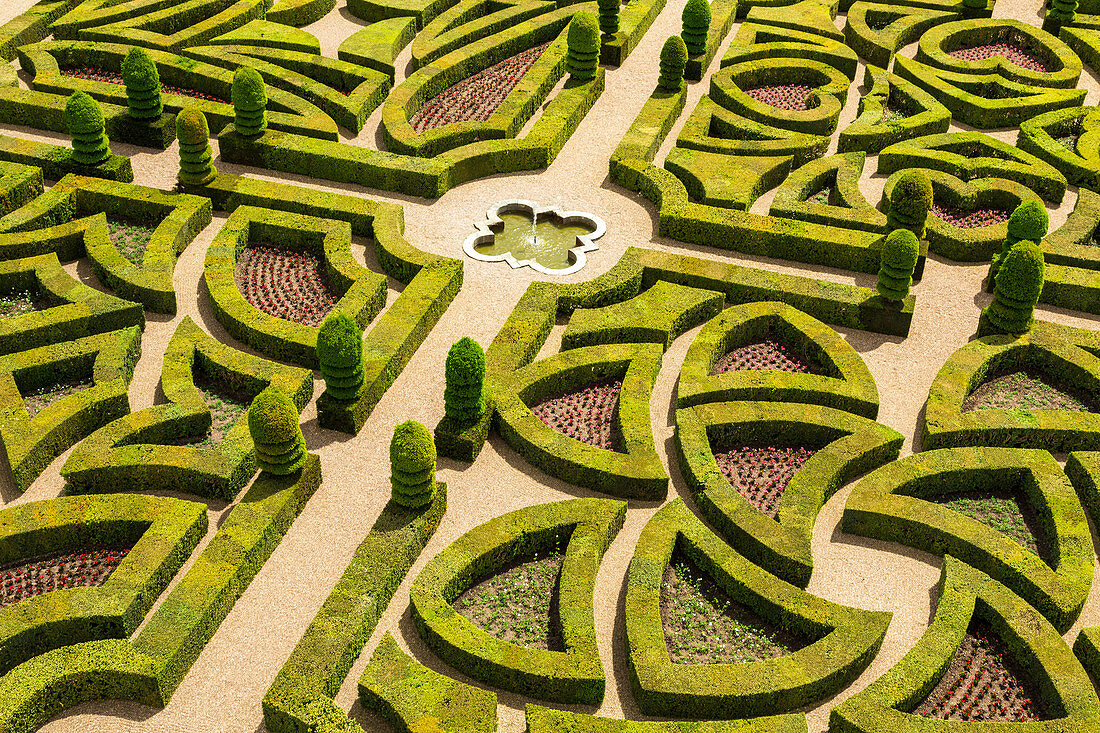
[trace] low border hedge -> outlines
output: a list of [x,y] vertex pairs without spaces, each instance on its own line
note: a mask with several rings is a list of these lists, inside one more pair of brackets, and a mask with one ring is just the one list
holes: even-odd
[[[1100,187],[1100,151],[1089,151],[1089,156],[1084,155],[1077,149],[1080,136],[1096,128],[1100,119],[1100,111],[1095,107],[1076,107],[1056,110],[1039,115],[1021,123],[1017,143],[1018,148],[1048,163],[1064,174],[1070,184],[1095,190]],[[1056,138],[1072,137],[1074,141],[1073,149],[1069,149]]]
[[[834,131],[851,80],[841,71],[821,62],[802,58],[777,58],[773,57],[727,65],[711,76],[709,94],[714,101],[726,109],[762,123],[798,132],[822,135],[829,135]],[[807,101],[807,109],[803,111],[782,110],[748,95],[745,90],[772,84],[789,84],[793,79],[814,88]]]
[[42,194],[44,190],[42,170],[38,167],[9,162],[0,162],[0,219],[13,211],[17,210]]
[[[0,161],[23,164],[40,168],[46,180],[56,181],[71,173],[123,182],[133,182],[133,173],[130,158],[113,154],[96,166],[84,166],[73,161],[73,149],[69,146],[59,146],[0,134]],[[0,87],[0,97],[5,92]]]
[[[877,210],[865,197],[859,187],[859,180],[863,172],[866,155],[860,150],[830,156],[807,163],[792,173],[778,186],[769,211],[770,216],[780,217],[883,234],[887,233],[887,220],[885,214]],[[828,201],[824,202],[809,201],[811,197],[825,189],[829,191]]]
[[[919,136],[947,133],[950,127],[951,113],[932,94],[894,74],[867,66],[863,85],[871,87],[868,93],[860,97],[858,105],[858,117],[840,132],[838,152],[842,153],[857,150],[875,154],[892,145]],[[886,110],[891,106],[914,113],[894,121],[885,121]]]
[[808,729],[804,714],[793,714],[745,720],[698,721],[677,721],[671,722],[618,720],[575,712],[542,707],[528,703],[526,707],[527,733],[558,733],[563,730],[572,733],[806,733]]
[[[902,17],[896,17],[899,7],[861,0],[852,4],[847,13],[844,33],[846,44],[870,64],[883,69],[888,68],[894,55],[904,47],[918,40],[934,26],[961,18],[960,14],[949,10],[918,7],[905,7]],[[887,23],[886,27],[872,28],[872,23],[877,24]]]

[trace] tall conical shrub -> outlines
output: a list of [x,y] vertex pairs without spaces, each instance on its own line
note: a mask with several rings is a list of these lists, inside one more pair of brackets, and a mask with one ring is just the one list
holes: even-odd
[[925,236],[925,229],[927,217],[932,205],[933,189],[927,174],[923,170],[915,169],[907,171],[900,176],[893,189],[887,214],[887,222],[888,230],[907,229],[921,239]]
[[476,421],[485,411],[484,389],[485,363],[485,355],[479,344],[469,337],[464,337],[452,345],[446,358],[445,371],[446,384],[444,396],[446,417],[459,424],[466,424]]
[[1076,21],[1077,17],[1077,10],[1079,6],[1078,0],[1055,0],[1048,6],[1052,7],[1045,17],[1042,27],[1044,31],[1050,32],[1056,35],[1061,26],[1070,24]]
[[595,78],[599,64],[600,45],[599,24],[595,14],[583,11],[575,14],[569,24],[567,36],[567,69],[572,77],[580,81],[587,81]]
[[1037,242],[1023,240],[1012,246],[1004,258],[995,278],[994,298],[992,303],[984,312],[989,324],[1002,333],[1021,334],[1030,329],[1033,323],[1034,308],[1042,291],[1045,273],[1045,265],[1041,248]]
[[298,411],[289,397],[275,387],[269,386],[253,399],[248,411],[248,426],[255,448],[257,466],[262,470],[278,475],[288,475],[300,469],[306,459],[305,441],[300,427]]
[[84,92],[76,92],[68,98],[65,111],[66,124],[73,139],[73,161],[81,165],[94,166],[106,160],[110,155],[109,145],[105,130],[105,122],[101,107],[94,99]]
[[708,0],[687,0],[682,13],[682,38],[690,55],[699,55],[706,51],[710,26],[712,19],[712,12]]
[[238,133],[247,137],[254,137],[263,133],[267,126],[266,113],[267,97],[265,84],[260,74],[254,69],[242,65],[235,72],[232,84],[232,98],[235,114],[235,128]]
[[682,38],[678,36],[671,36],[665,41],[660,54],[660,73],[658,83],[660,89],[668,91],[679,91],[682,84],[688,56],[687,48]]
[[317,341],[317,353],[321,373],[326,385],[326,392],[335,399],[352,400],[357,397],[364,380],[362,335],[355,321],[345,313],[336,311],[327,316],[320,328]]
[[902,301],[909,294],[912,283],[912,278],[919,256],[919,242],[914,234],[907,229],[896,229],[888,234],[884,240],[880,255],[880,269],[878,275],[877,291],[883,298],[893,301]]
[[1023,240],[1039,242],[1047,235],[1049,223],[1049,215],[1045,207],[1040,201],[1030,200],[1021,203],[1011,214],[1007,223],[1007,236],[1003,243],[1001,252],[994,256],[993,264],[995,268],[999,268],[1004,258],[1013,246]]
[[146,51],[139,47],[132,47],[121,63],[121,73],[127,97],[129,115],[134,118],[143,120],[159,118],[163,111],[161,84],[158,70]]
[[188,185],[204,185],[215,178],[216,170],[213,164],[212,148],[209,143],[209,127],[205,116],[202,111],[192,107],[182,110],[176,118],[177,135],[180,149],[180,171],[177,177],[181,183]]
[[611,41],[620,28],[620,20],[619,15],[621,7],[621,0],[597,0],[597,4],[599,13],[599,26],[602,36],[602,41]]
[[416,508],[429,504],[433,499],[436,488],[435,472],[437,453],[431,434],[425,426],[418,422],[410,420],[395,426],[390,445],[391,477],[391,494],[393,501],[405,507]]

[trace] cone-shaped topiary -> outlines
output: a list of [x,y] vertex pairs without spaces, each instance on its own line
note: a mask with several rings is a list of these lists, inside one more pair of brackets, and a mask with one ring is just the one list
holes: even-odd
[[993,259],[994,270],[999,268],[1005,256],[1016,243],[1025,240],[1039,242],[1046,236],[1049,224],[1049,216],[1045,207],[1040,201],[1030,200],[1022,203],[1011,213],[1007,225],[1007,236],[1003,243],[1001,252],[995,255]]
[[253,399],[248,411],[248,426],[255,448],[257,466],[262,470],[278,475],[288,475],[300,469],[306,459],[305,441],[300,427],[298,411],[289,397],[275,387],[269,386]]
[[659,88],[668,91],[678,91],[681,87],[688,56],[687,48],[682,38],[678,36],[671,36],[665,41],[660,54],[660,73],[658,83]]
[[1062,25],[1067,25],[1075,22],[1077,18],[1078,0],[1053,0],[1053,3],[1049,4],[1050,10],[1047,14],[1043,24],[1043,30],[1056,33]]
[[209,143],[209,127],[205,116],[201,110],[192,107],[182,110],[176,118],[177,136],[180,148],[180,171],[177,177],[181,183],[189,185],[204,185],[215,178],[216,170],[213,164],[212,148]]
[[431,434],[425,426],[417,421],[410,420],[395,426],[390,445],[391,477],[392,500],[403,506],[413,508],[424,506],[431,502],[436,490],[435,472],[436,468],[436,450]]
[[1011,334],[1022,334],[1032,327],[1034,307],[1043,289],[1045,266],[1042,251],[1037,242],[1023,240],[1014,245],[1004,258],[995,278],[994,298],[992,304],[984,311],[989,323],[1000,332]]
[[682,17],[683,30],[681,35],[690,55],[697,55],[702,54],[706,51],[710,26],[712,18],[712,12],[708,0],[688,0],[683,10]]
[[907,229],[915,234],[919,240],[924,238],[926,221],[932,204],[933,192],[931,181],[923,170],[916,169],[907,171],[901,175],[893,189],[887,215],[887,230]]
[[604,41],[611,41],[614,35],[618,32],[620,25],[619,15],[621,7],[621,0],[597,0],[597,4],[599,13],[599,27]]
[[587,81],[595,78],[599,63],[600,46],[599,25],[597,18],[592,12],[581,11],[575,14],[569,24],[567,36],[567,68],[571,76],[580,81]]
[[919,242],[914,234],[907,229],[898,229],[889,233],[883,243],[880,255],[880,267],[878,278],[877,291],[883,298],[893,301],[902,301],[909,293],[912,282],[912,277],[918,260],[919,250]]
[[247,137],[254,137],[263,133],[267,126],[266,113],[267,97],[265,84],[260,74],[252,67],[240,66],[235,73],[232,84],[232,98],[235,114],[235,128],[238,133]]
[[317,353],[321,373],[325,381],[327,394],[341,400],[352,400],[357,397],[364,380],[362,335],[355,321],[343,312],[335,311],[327,316],[320,328],[317,341]]
[[484,352],[478,343],[469,337],[464,337],[452,345],[447,355],[445,368],[446,384],[444,396],[446,417],[461,425],[474,422],[484,413],[485,405],[483,386],[486,366]]
[[163,113],[161,85],[158,70],[146,51],[139,47],[132,47],[121,63],[121,73],[127,97],[129,116],[138,119],[155,119]]
[[84,92],[76,92],[68,98],[65,111],[66,124],[73,139],[73,161],[82,165],[94,166],[106,160],[110,155],[109,145],[105,130],[105,122],[101,107],[94,99]]

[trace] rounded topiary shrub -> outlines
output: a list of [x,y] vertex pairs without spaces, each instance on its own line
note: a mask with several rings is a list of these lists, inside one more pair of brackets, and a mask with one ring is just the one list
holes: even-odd
[[121,73],[127,97],[129,115],[137,119],[155,119],[163,113],[161,86],[158,70],[146,51],[139,47],[132,47],[121,63]]
[[1020,241],[1030,241],[1039,242],[1046,236],[1049,224],[1049,215],[1045,207],[1040,201],[1030,200],[1022,203],[1012,212],[1007,223],[1007,235],[1000,252],[993,256],[993,272],[995,273],[1012,247]]
[[712,12],[708,0],[688,0],[683,10],[682,17],[682,38],[690,55],[698,55],[706,52],[709,31],[712,19]]
[[299,422],[299,414],[296,407],[289,397],[276,388],[269,386],[253,399],[248,411],[248,426],[255,448],[257,466],[262,470],[278,475],[288,475],[300,469],[306,458],[305,442]]
[[357,398],[364,380],[362,337],[360,330],[354,319],[342,312],[336,311],[327,316],[320,328],[317,341],[317,353],[321,373],[326,385],[326,391],[331,397],[342,400],[353,400]]
[[1004,258],[995,278],[994,300],[985,313],[990,324],[1000,332],[1011,334],[1022,334],[1032,327],[1034,307],[1042,291],[1045,273],[1045,263],[1039,243],[1025,240],[1013,245]]
[[412,508],[421,507],[430,503],[435,493],[436,450],[431,434],[425,426],[417,421],[410,420],[395,426],[390,445],[391,477],[392,500],[401,505]]
[[260,74],[253,68],[242,66],[235,72],[232,84],[232,98],[235,114],[235,128],[239,134],[249,137],[258,136],[264,132],[267,126],[266,115],[267,96],[265,84]]
[[215,178],[216,170],[213,164],[212,148],[209,143],[209,127],[205,116],[202,111],[192,107],[182,110],[176,118],[177,137],[180,149],[180,170],[178,178],[181,183],[188,185],[204,185]]
[[484,397],[485,355],[479,344],[469,337],[464,337],[452,345],[447,355],[445,369],[446,384],[444,396],[446,417],[461,425],[475,422],[484,412],[486,407]]
[[101,107],[94,99],[84,92],[76,92],[68,98],[65,110],[66,125],[73,139],[73,161],[82,165],[94,166],[106,160],[110,155],[109,145],[105,130],[104,116]]
[[658,83],[659,88],[668,91],[679,91],[682,84],[688,56],[687,48],[682,38],[678,36],[671,36],[665,41],[660,54],[660,73]]
[[907,229],[898,229],[889,233],[884,240],[880,255],[880,268],[878,276],[877,291],[883,298],[893,301],[902,301],[908,296],[912,283],[912,277],[919,257],[919,242],[914,234]]
[[587,81],[595,78],[599,63],[600,46],[599,23],[593,12],[577,12],[570,22],[567,35],[567,68],[571,76],[580,81]]
[[614,35],[618,32],[620,25],[619,15],[621,7],[621,0],[597,0],[597,4],[599,13],[599,27],[604,41],[611,41]]
[[933,189],[927,174],[921,169],[905,171],[897,181],[892,191],[887,216],[888,230],[907,229],[912,232],[920,239],[924,237],[927,217],[932,205]]

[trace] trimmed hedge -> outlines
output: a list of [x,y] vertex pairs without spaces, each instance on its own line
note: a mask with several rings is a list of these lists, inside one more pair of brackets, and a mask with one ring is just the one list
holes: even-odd
[[[951,113],[930,93],[896,75],[868,65],[863,83],[871,88],[868,93],[860,97],[857,118],[840,132],[838,149],[840,153],[859,150],[874,154],[893,144],[915,137],[949,132]],[[898,120],[889,120],[886,112],[891,109],[910,113]],[[864,3],[858,1],[852,10]]]
[[317,353],[320,370],[325,382],[325,391],[337,400],[353,400],[360,394],[364,379],[362,335],[357,323],[343,312],[336,312],[327,316],[321,326],[317,337]]
[[479,344],[469,337],[463,337],[452,345],[448,352],[445,363],[445,418],[457,425],[468,425],[479,420],[486,411],[486,404],[484,394],[484,381],[486,368],[484,352]]
[[919,253],[919,243],[915,235],[907,229],[897,229],[888,234],[882,247],[882,264],[879,272],[877,290],[882,297],[892,301],[903,301],[909,294],[912,283],[912,277]]
[[101,164],[111,156],[105,131],[105,125],[102,110],[93,99],[83,92],[76,92],[69,97],[65,111],[66,126],[73,139],[73,161],[79,165],[92,167]]
[[42,169],[38,167],[9,162],[0,162],[0,232],[4,229],[2,223],[7,214],[21,208],[43,194],[44,188]]
[[401,51],[412,42],[416,32],[416,20],[406,16],[377,21],[355,32],[342,41],[338,50],[338,58],[343,61],[374,69],[388,75],[392,82],[395,76],[394,62]]
[[670,722],[619,720],[581,713],[542,707],[528,703],[525,708],[528,733],[559,733],[564,730],[573,733],[807,733],[806,719],[802,713],[745,720],[715,721],[680,721]]
[[163,111],[163,104],[161,94],[161,84],[157,68],[145,50],[139,47],[133,47],[121,62],[120,69],[126,92],[129,115],[135,119],[148,120],[160,117]]
[[[1100,156],[1094,143],[1090,148],[1088,141],[1092,136],[1085,137],[1085,145],[1080,138],[1094,128],[1099,120],[1097,107],[1076,107],[1051,111],[1034,117],[1021,123],[1017,144],[1018,148],[1048,163],[1065,175],[1070,184],[1095,190],[1100,188]],[[1073,140],[1072,148],[1068,148],[1058,139],[1069,138]]]
[[310,54],[321,54],[320,41],[311,33],[294,27],[290,24],[286,24],[271,17],[271,10],[269,9],[267,18],[262,20],[258,19],[250,21],[244,25],[206,42],[210,45],[241,45],[297,51]]
[[[755,22],[746,21],[742,23],[721,61],[721,67],[748,61],[782,57],[798,59],[803,58],[821,62],[841,71],[850,79],[854,80],[858,65],[858,58],[855,52],[840,39],[823,36],[819,33],[788,27],[778,27],[769,20],[762,20]],[[712,6],[712,11],[719,13],[717,0]],[[717,49],[710,49],[711,54]],[[712,24],[712,34],[715,29]]]
[[999,264],[995,277],[994,299],[990,306],[982,311],[983,320],[989,325],[985,331],[1015,335],[1024,333],[1030,329],[1034,322],[1034,308],[1043,289],[1045,264],[1039,243],[1025,240],[1012,245]]
[[870,64],[883,70],[888,68],[894,55],[904,47],[920,39],[933,27],[959,18],[960,14],[945,8],[893,7],[887,8],[878,3],[861,1],[852,4],[847,13],[844,34],[846,43]]
[[239,66],[234,75],[232,89],[232,96],[235,113],[235,128],[238,133],[247,137],[253,137],[262,134],[267,128],[266,112],[267,96],[263,79],[255,69],[248,66]]
[[[768,215],[883,234],[888,220],[864,196],[859,187],[859,180],[863,172],[865,157],[864,152],[849,152],[830,156],[809,162],[789,174],[776,190]],[[830,190],[828,200],[824,202],[809,200],[826,189]]]
[[218,175],[213,163],[212,148],[209,143],[210,132],[204,113],[196,107],[189,107],[180,112],[176,119],[176,134],[179,141],[180,170],[177,177],[180,184],[184,186],[201,186],[211,181]]
[[432,502],[436,488],[436,451],[431,434],[423,424],[413,420],[407,420],[394,428],[389,447],[391,470],[390,478],[391,490],[391,500],[403,506],[415,509],[428,505]]
[[[714,103],[705,93],[682,127],[676,142],[677,147],[723,154],[752,156],[793,155],[792,165],[803,165],[824,155],[829,146],[829,137],[787,131],[757,122],[728,111]],[[634,137],[629,132],[620,145],[619,151],[625,154],[630,148],[626,147],[628,139]],[[643,128],[645,137],[652,141],[652,134],[659,130]],[[658,90],[649,101],[656,102],[663,93]],[[648,163],[656,152],[654,147],[653,152],[642,156]],[[662,137],[668,132],[662,129],[660,133]],[[737,158],[729,158],[728,162],[733,163]],[[672,120],[666,120],[671,127]]]
[[[713,100],[727,109],[762,123],[798,132],[822,135],[829,135],[835,130],[840,111],[846,99],[850,79],[842,72],[820,61],[798,58],[765,58],[726,66],[711,76],[710,95]],[[807,109],[803,111],[783,110],[749,96],[745,91],[767,85],[791,83],[805,84],[814,88],[807,100]]]
[[658,89],[667,92],[678,92],[683,85],[686,66],[688,58],[688,51],[682,38],[678,36],[670,36],[663,45],[660,54],[660,72],[658,82]]
[[248,427],[254,446],[257,467],[263,471],[280,476],[295,474],[302,468],[307,456],[304,438],[298,420],[299,410],[292,400],[280,390],[269,386],[253,399],[247,414]]
[[133,182],[133,173],[129,157],[112,155],[96,166],[85,166],[76,161],[72,148],[27,140],[0,134],[0,161],[15,163],[37,167],[41,169],[46,180],[56,181],[71,173],[123,182]]

